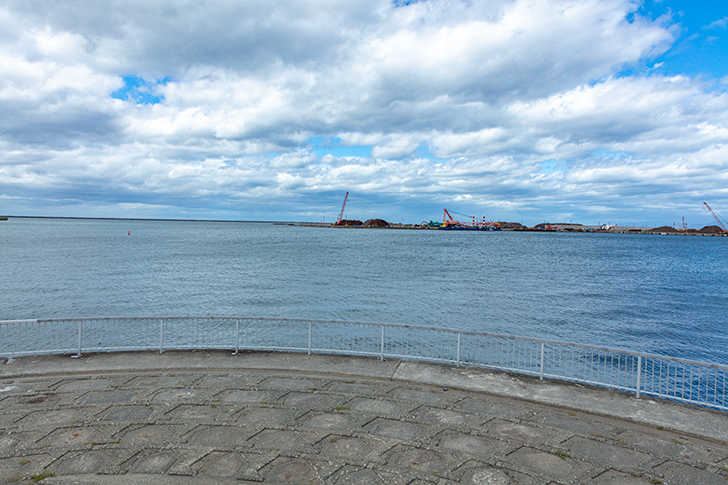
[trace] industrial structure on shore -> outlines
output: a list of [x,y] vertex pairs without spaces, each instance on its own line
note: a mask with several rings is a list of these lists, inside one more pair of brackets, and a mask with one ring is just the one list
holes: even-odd
[[[700,229],[688,229],[683,216],[681,228],[673,226],[650,227],[640,226],[622,226],[615,224],[585,225],[574,223],[558,223],[544,222],[531,227],[527,227],[517,222],[511,222],[487,220],[485,216],[479,218],[473,215],[468,215],[444,208],[442,221],[424,221],[419,224],[399,224],[389,223],[382,219],[369,219],[363,222],[356,219],[344,219],[344,213],[350,193],[346,192],[341,210],[334,224],[302,224],[300,225],[372,228],[425,229],[471,231],[524,231],[547,232],[584,232],[646,234],[706,235],[717,236],[728,236],[728,231],[722,220],[710,207],[707,203],[703,202],[704,206],[715,220],[717,225],[706,226]],[[464,220],[456,220],[452,214],[464,217]]]

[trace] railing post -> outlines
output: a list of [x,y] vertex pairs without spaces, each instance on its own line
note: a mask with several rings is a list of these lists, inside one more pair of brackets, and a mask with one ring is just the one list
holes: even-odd
[[78,319],[77,326],[77,344],[78,346],[77,355],[73,356],[74,358],[78,358],[82,356],[82,321]]
[[461,334],[459,331],[457,335],[458,336],[457,341],[457,359],[456,366],[460,368],[461,354]]
[[541,382],[543,380],[544,372],[544,363],[545,347],[545,343],[541,341],[541,346],[540,367],[540,378]]
[[240,319],[236,319],[236,340],[235,351],[233,355],[237,355],[239,352],[240,329]]
[[385,329],[384,325],[381,325],[381,341],[380,356],[380,360],[384,362],[384,343],[385,333]]
[[164,319],[160,319],[160,354],[164,353],[163,352],[164,338]]
[[312,322],[309,321],[308,330],[308,355],[311,355],[312,341]]
[[642,360],[642,356],[640,355],[638,356],[637,371],[636,393],[636,398],[638,399],[640,398],[641,382],[641,374]]

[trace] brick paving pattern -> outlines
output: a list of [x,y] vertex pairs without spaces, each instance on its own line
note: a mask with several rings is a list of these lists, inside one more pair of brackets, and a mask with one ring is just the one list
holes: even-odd
[[612,418],[488,394],[369,377],[236,369],[228,371],[198,369],[95,373],[68,376],[0,377],[0,482],[5,483],[93,483],[253,483],[332,484],[560,484],[583,483],[608,484],[728,484],[728,444]]

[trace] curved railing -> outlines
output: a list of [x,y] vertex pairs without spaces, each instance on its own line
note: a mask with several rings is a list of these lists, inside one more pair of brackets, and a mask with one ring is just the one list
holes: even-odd
[[306,319],[240,317],[115,317],[105,318],[49,319],[0,321],[0,357],[49,354],[73,354],[80,357],[84,352],[196,349],[227,349],[237,353],[242,350],[283,351],[344,354],[429,361],[481,367],[611,388],[635,393],[638,398],[644,394],[700,405],[728,411],[728,366],[617,349],[534,338],[422,326]]

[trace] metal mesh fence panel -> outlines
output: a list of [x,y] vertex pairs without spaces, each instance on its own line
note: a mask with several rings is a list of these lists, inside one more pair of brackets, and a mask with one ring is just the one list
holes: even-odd
[[0,355],[7,357],[30,355],[143,350],[207,349],[279,351],[333,353],[419,360],[475,366],[606,387],[727,410],[728,366],[712,364],[615,349],[515,336],[407,325],[279,318],[235,317],[127,317],[0,321]]

